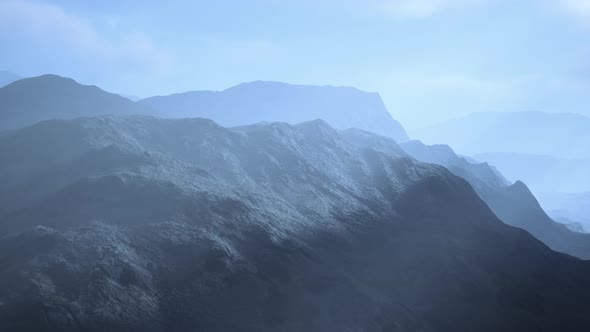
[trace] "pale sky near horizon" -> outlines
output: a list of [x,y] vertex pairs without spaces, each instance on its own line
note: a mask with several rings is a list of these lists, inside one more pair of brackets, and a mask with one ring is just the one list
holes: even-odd
[[74,78],[84,84],[95,84],[109,91],[146,97],[190,90],[220,90],[242,82],[257,80],[271,80],[302,84],[354,86],[364,90],[379,92],[393,116],[410,129],[477,111],[514,111],[529,110],[578,113],[590,116],[590,0],[339,0],[279,0],[157,1],[0,0],[0,68],[24,76],[52,73]]

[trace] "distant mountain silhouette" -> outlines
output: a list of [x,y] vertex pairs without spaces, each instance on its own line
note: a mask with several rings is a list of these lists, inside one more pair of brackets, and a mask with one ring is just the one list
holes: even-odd
[[39,77],[27,78],[16,81],[0,89],[0,130],[20,128],[40,121],[57,118],[66,119],[78,117],[108,114],[122,115],[127,114],[148,114],[152,112],[148,107],[137,104],[116,94],[109,93],[95,86],[81,85],[72,79],[54,75],[44,75]]
[[590,331],[590,263],[552,250],[523,230],[503,224],[465,181],[441,166],[419,162],[405,154],[393,140],[356,129],[338,131],[319,120],[298,124],[266,123],[227,129],[205,119],[160,119],[143,116],[105,116],[79,119],[47,121],[0,135],[0,331],[99,331],[124,332],[195,331],[310,331],[333,332],[348,331]]
[[450,147],[443,145],[428,146],[418,141],[412,141],[401,144],[402,149],[415,158],[421,161],[439,164],[445,166],[453,173],[466,179],[473,187],[478,194],[501,220],[510,225],[524,229],[553,249],[559,251],[585,259],[590,259],[590,234],[580,234],[572,231],[562,224],[555,221],[545,212],[535,197],[524,183],[520,181],[510,184],[492,167],[486,163],[474,163],[464,158],[457,156]]
[[225,126],[233,126],[244,125],[262,121],[276,121],[295,123],[321,118],[338,129],[359,128],[392,138],[399,142],[408,141],[408,136],[400,124],[392,118],[379,95],[375,93],[369,93],[349,87],[316,86],[294,85],[277,82],[257,81],[238,85],[220,92],[212,91],[197,91],[147,98],[138,102],[158,110],[161,117],[199,117],[210,118]]
[[23,78],[13,73],[6,71],[0,71],[0,88],[9,84],[15,81],[22,79]]
[[434,126],[415,131],[415,138],[419,139],[428,144],[448,144],[460,153],[470,155],[491,152],[502,152],[535,154],[573,158],[590,157],[590,118],[581,115],[571,114],[553,114],[538,112],[483,112],[473,113],[464,117],[447,121]]
[[520,180],[526,183],[550,216],[554,219],[569,226],[577,231],[590,232],[590,200],[580,198],[585,196],[577,193],[590,192],[590,158],[582,159],[551,157],[553,156],[510,153],[486,153],[474,155],[476,159],[488,162],[498,168],[511,181]]

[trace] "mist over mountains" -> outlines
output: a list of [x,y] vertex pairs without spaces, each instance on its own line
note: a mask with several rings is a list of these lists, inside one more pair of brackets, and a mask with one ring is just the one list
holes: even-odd
[[551,217],[556,220],[579,232],[588,232],[590,229],[590,205],[590,191],[588,192],[577,192],[573,193],[561,192],[548,192],[539,194],[538,197],[541,204]]
[[492,165],[457,155],[451,147],[410,141],[402,127],[389,114],[378,95],[351,88],[301,86],[272,82],[250,82],[219,92],[194,92],[144,99],[139,103],[63,77],[48,75],[14,82],[0,90],[0,109],[4,132],[0,131],[0,297],[0,330],[49,331],[441,331],[574,331],[590,329],[590,319],[584,304],[590,301],[590,264],[590,235],[576,233],[549,218],[525,183],[509,181]]
[[470,155],[499,152],[525,154],[545,155],[564,158],[586,158],[590,157],[590,124],[590,118],[578,114],[531,112],[479,112],[415,131],[415,138],[419,139],[428,144],[444,143],[449,145],[460,153]]
[[[581,196],[590,190],[590,125],[590,118],[573,114],[551,114],[539,112],[489,112],[487,113],[474,113],[465,117],[449,121],[418,131],[417,135],[427,141],[447,143],[463,153],[469,154],[478,160],[487,162],[493,165],[511,181],[521,180],[531,187],[536,196],[544,198],[540,201],[553,217],[581,231],[590,231],[590,225],[584,212],[586,207],[590,202],[574,199],[567,204],[563,204],[568,197]],[[556,208],[560,203],[562,208]]]
[[562,158],[545,155],[536,155],[499,152],[495,153],[487,153],[477,154],[473,156],[475,159],[487,162],[494,165],[500,169],[504,175],[512,181],[521,180],[528,184],[534,191],[540,193],[559,192],[566,193],[581,192],[590,190],[590,158]]

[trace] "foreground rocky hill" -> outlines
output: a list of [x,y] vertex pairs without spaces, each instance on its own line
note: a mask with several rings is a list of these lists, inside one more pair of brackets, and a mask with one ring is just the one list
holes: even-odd
[[227,129],[205,119],[166,120],[140,116],[124,117],[107,116],[66,121],[50,121],[0,135],[0,283],[0,330],[29,331],[484,331],[582,331],[590,328],[590,317],[584,304],[590,302],[590,264],[553,251],[524,231],[502,223],[465,180],[436,165],[420,163],[406,154],[394,141],[359,130],[336,131],[321,120],[298,124],[270,123]]

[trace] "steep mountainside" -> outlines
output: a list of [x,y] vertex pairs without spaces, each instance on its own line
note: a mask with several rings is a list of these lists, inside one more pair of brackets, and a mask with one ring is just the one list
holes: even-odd
[[590,118],[581,115],[571,114],[553,114],[538,112],[482,112],[474,113],[464,117],[447,121],[437,125],[416,131],[414,136],[428,144],[448,144],[460,153],[470,155],[492,152],[502,152],[544,155],[567,158],[590,158],[590,126]]
[[38,77],[28,78],[16,81],[0,89],[0,130],[13,129],[19,128],[45,120],[59,118],[66,119],[84,116],[91,116],[109,114],[121,115],[130,114],[148,114],[152,112],[148,107],[140,105],[118,95],[106,92],[95,86],[82,85],[71,79],[53,75],[44,75]]
[[590,318],[584,304],[590,301],[590,263],[552,251],[525,231],[503,224],[466,182],[439,166],[421,163],[407,156],[393,140],[356,130],[336,131],[321,120],[294,125],[274,123],[227,129],[205,119],[166,120],[140,116],[124,117],[107,116],[66,121],[48,121],[0,136],[0,232],[0,330],[5,331],[524,331],[577,331],[590,329]]
[[264,121],[278,121],[290,123],[297,123],[320,118],[339,129],[358,128],[393,138],[399,142],[408,140],[407,134],[401,125],[393,119],[377,93],[368,93],[354,88],[344,87],[295,85],[276,82],[257,81],[236,86],[220,92],[208,91],[198,91],[147,98],[139,102],[158,110],[161,117],[199,117],[210,118],[223,125],[228,126],[244,125]]
[[590,259],[590,234],[581,234],[572,231],[562,224],[554,221],[548,216],[524,183],[519,181],[509,186],[504,178],[486,163],[472,163],[463,158],[459,157],[446,145],[428,146],[418,141],[413,141],[402,144],[402,148],[409,154],[421,161],[439,164],[448,168],[451,172],[468,180],[482,199],[486,202],[495,214],[506,223],[526,230],[553,249],[559,251],[585,259]]

